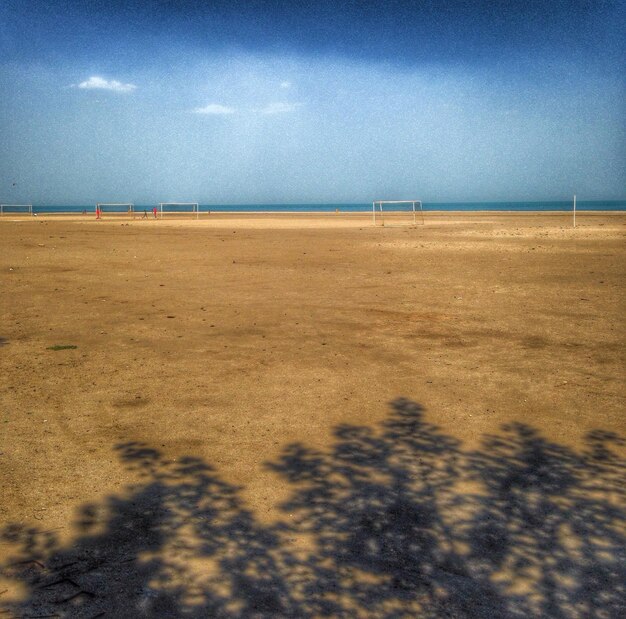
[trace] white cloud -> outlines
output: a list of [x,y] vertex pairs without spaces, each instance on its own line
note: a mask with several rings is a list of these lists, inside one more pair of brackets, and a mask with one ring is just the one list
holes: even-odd
[[280,83],[280,88],[285,89],[289,89],[292,85],[293,84],[289,81],[284,81]]
[[232,114],[236,111],[233,108],[219,104],[213,103],[207,105],[204,107],[195,108],[193,112],[198,114],[217,115],[227,115]]
[[261,109],[261,113],[269,115],[293,112],[303,104],[299,103],[278,102],[269,103],[265,108]]
[[85,89],[98,89],[109,90],[117,92],[133,92],[137,87],[136,85],[129,83],[123,83],[116,80],[108,80],[98,76],[92,76],[86,80],[78,84],[78,88]]

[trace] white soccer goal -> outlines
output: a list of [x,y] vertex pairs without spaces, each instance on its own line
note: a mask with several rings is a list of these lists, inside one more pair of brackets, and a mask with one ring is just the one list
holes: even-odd
[[[372,203],[373,225],[416,225],[419,223],[424,224],[424,218],[421,200],[379,200]],[[419,222],[417,216],[418,210],[420,215]]]
[[159,213],[161,218],[165,215],[188,214],[195,214],[197,220],[199,216],[199,203],[177,202],[163,202],[159,204]]
[[99,218],[105,215],[116,215],[127,214],[132,217],[134,211],[134,207],[133,203],[96,203],[96,217]]
[[27,214],[32,215],[32,204],[0,204],[0,216],[7,214]]

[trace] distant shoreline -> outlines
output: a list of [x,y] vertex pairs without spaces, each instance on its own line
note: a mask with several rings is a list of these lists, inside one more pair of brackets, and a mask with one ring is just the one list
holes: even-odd
[[[200,219],[205,219],[209,217],[228,216],[281,216],[288,217],[311,216],[328,217],[339,216],[360,217],[372,215],[372,211],[343,211],[339,208],[338,211],[268,211],[246,211],[242,210],[238,211],[199,211]],[[444,216],[501,215],[505,216],[516,215],[539,216],[544,215],[548,216],[572,213],[572,210],[444,210],[432,209],[423,211],[425,216],[432,215]],[[95,217],[94,210],[87,210],[86,214],[81,211],[38,211],[34,209],[33,216],[54,217],[70,217],[74,218]],[[608,215],[626,212],[626,207],[610,209],[586,209],[577,207],[576,214]],[[196,216],[190,212],[174,212],[165,212],[167,218],[177,218],[192,219]],[[128,211],[116,211],[106,213],[104,217],[128,217]],[[21,217],[30,218],[31,214],[18,212],[5,212],[3,217]],[[408,215],[409,211],[385,211],[385,215]],[[135,209],[134,218],[141,219],[143,215],[143,209]],[[152,213],[148,210],[149,218],[152,218]]]
[[[366,215],[372,213],[372,206],[363,204],[293,204],[277,205],[261,204],[259,205],[199,205],[199,216],[206,217],[210,214],[257,215]],[[535,203],[521,202],[519,203],[424,203],[422,211],[426,213],[446,214],[463,213],[541,214],[572,212],[572,202],[542,202]],[[95,214],[95,205],[81,205],[77,206],[63,205],[40,206],[32,205],[32,212],[40,216],[71,215],[79,215],[90,216]],[[621,201],[600,201],[578,202],[576,211],[580,213],[597,213],[626,212],[626,200]],[[153,205],[133,205],[134,216],[142,216],[145,210],[151,217]],[[195,215],[191,210],[174,209],[166,211],[167,216],[176,216],[189,217]],[[4,209],[4,216],[29,215],[25,210],[13,208]],[[104,209],[105,214],[127,215],[128,209]],[[384,213],[403,212],[412,212],[408,209],[386,209]]]

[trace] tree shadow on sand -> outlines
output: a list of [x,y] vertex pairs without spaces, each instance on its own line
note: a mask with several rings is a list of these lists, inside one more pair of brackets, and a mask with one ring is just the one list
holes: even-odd
[[240,502],[237,488],[223,482],[212,468],[194,457],[171,462],[157,451],[134,442],[116,447],[122,461],[140,474],[141,481],[121,495],[82,509],[75,542],[63,547],[50,532],[22,526],[7,526],[2,537],[15,549],[0,569],[3,577],[22,583],[27,593],[23,599],[0,607],[17,616],[84,617],[485,617],[614,618],[626,616],[625,462],[616,451],[625,444],[613,434],[597,431],[587,436],[586,449],[579,453],[544,439],[533,429],[518,423],[503,427],[499,435],[486,437],[477,451],[464,450],[459,442],[424,421],[421,406],[406,400],[397,400],[388,419],[378,429],[342,425],[335,430],[336,441],[330,451],[314,451],[301,444],[288,446],[279,460],[267,466],[293,484],[292,496],[281,508],[290,517],[270,527],[259,522]]

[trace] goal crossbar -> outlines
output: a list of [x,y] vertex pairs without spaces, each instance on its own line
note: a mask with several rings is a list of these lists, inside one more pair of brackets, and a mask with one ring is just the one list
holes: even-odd
[[404,204],[411,205],[412,221],[413,225],[417,225],[417,212],[419,209],[421,220],[421,224],[424,224],[424,220],[422,204],[422,200],[375,200],[372,204],[372,209],[373,225],[377,224],[376,216],[378,211],[382,227],[385,223],[383,204],[384,205],[393,205]]
[[27,213],[32,215],[32,204],[0,204],[0,215],[2,215],[6,212],[12,212],[17,214],[21,211],[11,211],[11,209],[22,208],[27,209]]

